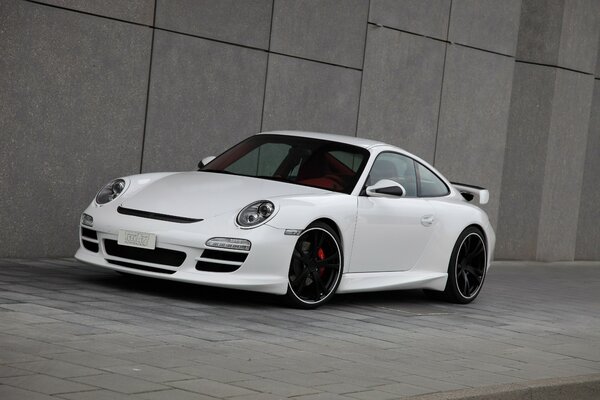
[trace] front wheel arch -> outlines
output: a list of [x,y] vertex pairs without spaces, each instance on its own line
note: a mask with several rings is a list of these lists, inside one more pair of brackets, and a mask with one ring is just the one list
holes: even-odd
[[343,269],[345,258],[341,240],[335,229],[323,221],[317,220],[307,226],[299,236],[291,256],[288,274],[288,286],[286,296],[288,304],[296,308],[309,309],[317,308],[330,300],[337,290],[342,279]]

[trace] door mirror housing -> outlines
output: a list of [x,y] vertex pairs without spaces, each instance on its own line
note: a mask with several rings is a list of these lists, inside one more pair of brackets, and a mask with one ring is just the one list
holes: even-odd
[[406,191],[404,187],[400,184],[392,180],[388,179],[382,179],[377,182],[373,185],[366,187],[366,194],[371,197],[403,197],[406,195]]
[[203,168],[213,160],[217,157],[214,156],[210,156],[203,158],[198,164],[198,170],[200,170]]

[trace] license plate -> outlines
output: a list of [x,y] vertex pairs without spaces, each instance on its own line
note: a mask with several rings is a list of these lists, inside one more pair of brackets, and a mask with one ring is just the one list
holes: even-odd
[[156,240],[156,236],[155,234],[140,232],[123,230],[119,230],[118,239],[118,244],[126,246],[142,248],[147,249],[155,249]]

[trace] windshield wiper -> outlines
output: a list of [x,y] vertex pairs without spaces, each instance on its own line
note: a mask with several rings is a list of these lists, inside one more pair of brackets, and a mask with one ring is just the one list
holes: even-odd
[[217,173],[233,175],[240,175],[229,171],[223,170],[200,170],[197,172],[206,172]]

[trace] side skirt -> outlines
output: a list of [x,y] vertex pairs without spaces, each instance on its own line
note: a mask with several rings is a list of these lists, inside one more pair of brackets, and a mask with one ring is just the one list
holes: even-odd
[[342,276],[342,280],[338,288],[337,293],[344,293],[363,292],[383,290],[416,289],[427,289],[443,291],[445,287],[447,279],[447,273],[417,272],[406,271],[404,272],[380,272],[358,273],[347,273]]

